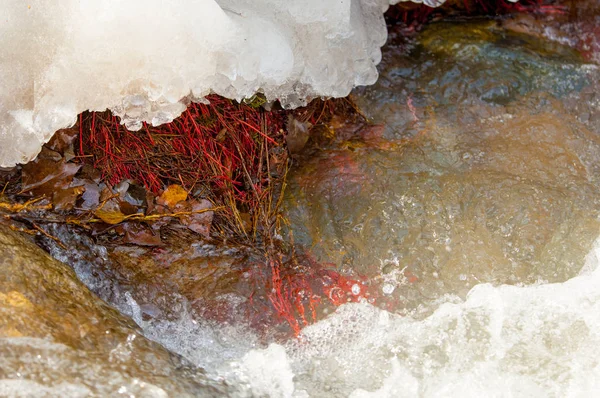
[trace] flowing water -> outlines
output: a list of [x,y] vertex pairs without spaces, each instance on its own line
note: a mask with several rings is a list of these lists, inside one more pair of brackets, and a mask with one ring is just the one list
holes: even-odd
[[[381,77],[376,85],[354,92],[356,102],[373,125],[341,128],[336,139],[312,148],[291,171],[284,207],[290,226],[287,233],[306,256],[332,264],[343,274],[362,277],[357,293],[370,292],[361,302],[344,304],[304,329],[298,338],[274,339],[243,322],[202,313],[202,296],[209,295],[235,313],[249,297],[243,291],[246,268],[235,265],[248,259],[238,252],[205,246],[171,249],[180,257],[198,258],[195,267],[177,266],[173,274],[104,269],[101,260],[109,254],[86,240],[92,255],[74,259],[55,249],[53,253],[71,263],[82,280],[96,293],[133,318],[147,336],[201,367],[215,383],[228,383],[234,396],[317,397],[596,396],[600,391],[600,240],[600,154],[600,70],[567,47],[528,34],[511,31],[493,20],[432,23],[413,40],[405,40],[401,32],[392,32],[380,67]],[[211,291],[195,292],[188,284],[206,277],[216,282]],[[137,258],[133,248],[122,255]],[[145,262],[136,260],[143,271]]]
[[[418,308],[451,293],[463,298],[476,283],[530,284],[537,282],[562,282],[576,275],[598,232],[600,143],[596,125],[579,121],[570,107],[574,97],[582,101],[582,91],[597,83],[598,73],[596,66],[582,66],[577,56],[563,47],[545,46],[530,37],[503,31],[494,22],[442,23],[429,27],[406,56],[406,44],[390,42],[382,67],[380,82],[355,94],[361,109],[381,126],[359,130],[345,142],[336,143],[312,155],[295,172],[290,185],[287,213],[292,223],[295,240],[321,259],[382,280],[382,293],[393,310]],[[597,100],[585,99],[593,110],[597,116]]]

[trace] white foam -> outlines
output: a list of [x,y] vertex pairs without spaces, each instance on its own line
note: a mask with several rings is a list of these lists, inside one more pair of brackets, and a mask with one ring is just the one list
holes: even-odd
[[214,322],[196,317],[190,310],[188,301],[183,297],[175,294],[170,297],[166,298],[176,310],[176,316],[165,319],[152,318],[147,320],[143,319],[142,310],[139,305],[129,292],[126,292],[121,299],[117,299],[116,305],[121,312],[130,316],[143,330],[145,337],[158,342],[171,351],[180,354],[192,363],[206,370],[208,374],[217,377],[222,369],[229,369],[229,364],[238,360],[253,349],[260,346],[256,335],[244,327],[242,323],[237,326]]
[[285,344],[285,357],[273,345],[266,350],[253,350],[241,362],[247,371],[246,378],[258,377],[267,362],[270,377],[285,380],[294,379],[294,392],[275,390],[264,394],[271,397],[288,396],[414,397],[549,396],[579,397],[596,396],[600,390],[600,270],[597,266],[600,261],[600,242],[589,255],[582,274],[563,283],[519,287],[482,284],[473,288],[464,302],[443,304],[431,315],[422,320],[394,315],[366,303],[346,304],[326,319],[304,329],[302,338]]
[[237,377],[236,382],[238,386],[247,386],[240,395],[257,396],[281,397],[290,398],[299,394],[294,394],[295,390],[293,379],[294,375],[292,371],[285,351],[282,346],[275,344],[271,344],[268,348],[261,350],[253,350],[247,353],[237,365],[236,373]]
[[600,245],[598,238],[579,275],[563,283],[518,286],[482,284],[476,285],[463,301],[456,297],[448,297],[427,315],[399,316],[366,303],[356,303],[340,306],[332,315],[304,329],[300,338],[262,348],[259,339],[249,329],[206,322],[196,319],[186,310],[179,311],[181,319],[144,321],[134,300],[127,294],[129,311],[149,337],[206,369],[209,376],[220,382],[224,380],[235,391],[234,397],[264,396],[297,398],[314,397],[491,397],[595,397],[600,389]]
[[298,398],[313,397],[496,397],[580,397],[597,396],[600,386],[600,242],[598,238],[579,275],[563,283],[522,286],[479,284],[470,291],[465,300],[449,296],[427,315],[399,316],[366,303],[354,303],[341,306],[331,316],[304,329],[300,338],[262,348],[259,339],[249,329],[206,322],[197,319],[186,309],[179,311],[180,319],[143,321],[136,301],[126,294],[129,311],[148,336],[206,369],[209,376],[236,389],[235,397],[261,396]]

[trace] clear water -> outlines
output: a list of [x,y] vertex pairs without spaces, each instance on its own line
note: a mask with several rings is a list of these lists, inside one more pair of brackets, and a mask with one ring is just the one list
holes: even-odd
[[[357,131],[353,137],[318,151],[294,170],[288,189],[287,212],[295,241],[319,259],[370,277],[383,307],[396,313],[428,305],[450,293],[463,299],[474,285],[487,282],[497,284],[529,284],[539,282],[563,282],[577,274],[598,232],[600,145],[598,124],[579,121],[571,104],[574,97],[586,101],[583,89],[596,85],[600,74],[595,66],[581,64],[581,60],[569,50],[499,29],[493,22],[435,24],[421,34],[418,41],[409,45],[396,38],[384,53],[381,80],[375,85],[354,94],[363,111],[380,125]],[[588,114],[598,114],[598,101],[583,102]],[[511,87],[503,97],[490,94],[503,87]]]

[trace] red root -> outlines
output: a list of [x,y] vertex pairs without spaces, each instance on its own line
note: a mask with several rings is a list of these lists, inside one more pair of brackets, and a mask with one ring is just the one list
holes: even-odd
[[508,14],[517,12],[521,13],[554,14],[558,13],[562,14],[567,12],[567,8],[560,5],[554,5],[555,1],[549,0],[520,0],[516,3],[506,0],[457,0],[455,1],[448,1],[441,6],[433,8],[424,4],[416,5],[408,5],[404,3],[391,7],[386,14],[387,21],[392,24],[397,23],[419,27],[437,15],[445,16],[454,13],[465,14],[470,16],[477,15],[487,15],[492,16]]
[[172,122],[155,127],[144,124],[141,131],[131,132],[119,124],[119,120],[108,112],[87,112],[79,116],[79,129],[80,133],[79,154],[83,159],[91,160],[93,166],[102,172],[104,179],[111,185],[126,179],[136,180],[152,192],[157,193],[170,183],[180,184],[188,191],[201,182],[217,190],[224,190],[232,186],[242,201],[248,201],[244,186],[243,164],[253,177],[263,172],[259,170],[261,145],[266,142],[271,146],[278,146],[277,136],[281,135],[284,117],[281,112],[269,112],[217,96],[209,96],[210,105],[192,103],[183,114]]
[[288,269],[281,261],[272,259],[268,261],[271,272],[271,281],[266,285],[269,289],[267,297],[280,318],[288,323],[296,336],[300,334],[302,328],[317,321],[317,314],[319,307],[325,307],[327,304],[337,306],[350,302],[357,302],[364,298],[372,301],[376,298],[367,291],[367,286],[362,278],[353,278],[344,276],[332,268],[325,268],[313,260],[305,258],[307,264]]

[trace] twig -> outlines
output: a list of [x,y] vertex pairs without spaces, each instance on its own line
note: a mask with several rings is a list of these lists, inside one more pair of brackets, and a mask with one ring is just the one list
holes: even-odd
[[56,237],[47,232],[35,223],[32,223],[33,227],[42,234],[48,238],[56,242],[58,246],[62,248],[63,250],[67,250],[67,247]]
[[35,211],[36,210],[52,210],[52,204],[41,205],[37,206],[32,205],[44,199],[44,197],[40,197],[38,198],[32,199],[22,204],[16,203],[13,204],[9,203],[0,202],[0,209],[6,210],[10,212],[18,213],[27,210]]

